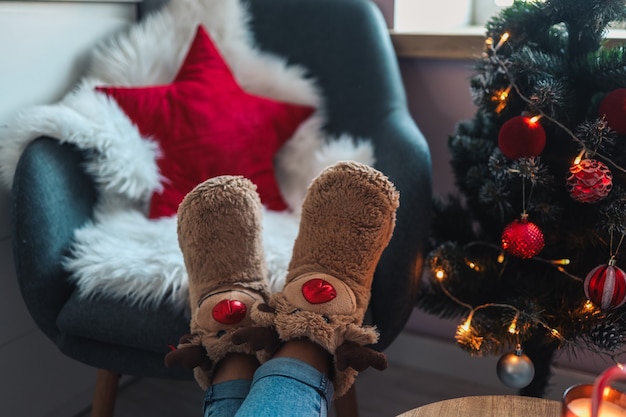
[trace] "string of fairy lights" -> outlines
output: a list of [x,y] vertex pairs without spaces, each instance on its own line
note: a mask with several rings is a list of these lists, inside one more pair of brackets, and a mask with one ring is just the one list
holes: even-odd
[[[532,109],[505,122],[501,128],[497,144],[508,159],[538,158],[545,145],[546,135],[539,121],[543,118],[563,130],[581,149],[573,161],[567,181],[568,191],[575,200],[586,203],[599,201],[608,195],[612,188],[612,173],[605,163],[592,158],[602,159],[615,169],[626,173],[624,169],[596,149],[588,149],[584,141],[578,138],[574,132],[562,123],[536,106],[531,98],[524,95],[509,70],[507,62],[498,56],[498,51],[511,40],[511,34],[505,31],[496,43],[493,38],[486,38],[484,54],[495,61],[509,83],[507,87],[494,92],[491,99],[494,104],[496,114],[500,114],[506,107],[513,92]],[[522,177],[523,185],[523,206],[520,218],[506,227],[502,235],[502,246],[484,242],[478,243],[491,247],[497,255],[497,262],[504,270],[506,262],[505,252],[518,257],[552,265],[564,276],[583,284],[587,298],[578,309],[580,316],[593,316],[622,305],[626,300],[626,295],[617,300],[614,294],[605,294],[619,286],[626,288],[626,274],[616,266],[615,260],[624,240],[624,233],[614,245],[614,229],[610,230],[608,262],[595,268],[583,279],[567,271],[570,259],[549,260],[537,256],[544,246],[544,238],[540,229],[529,220],[526,206],[532,195],[533,181],[532,174],[524,173]],[[431,272],[441,291],[454,302],[468,311],[457,327],[455,337],[457,343],[472,353],[480,354],[483,343],[490,343],[473,324],[474,317],[482,310],[496,308],[508,311],[512,317],[506,324],[506,329],[513,339],[531,326],[543,327],[561,345],[570,343],[575,347],[589,350],[596,354],[605,355],[618,364],[618,358],[624,351],[610,352],[600,351],[590,346],[580,346],[562,336],[558,329],[551,326],[537,313],[529,313],[513,305],[504,303],[487,303],[474,306],[466,303],[450,292],[446,286],[446,280],[453,271],[448,270],[446,261],[435,256],[431,260]],[[530,383],[534,374],[532,363],[522,352],[518,341],[513,356],[524,359],[527,372],[521,378],[509,379],[509,386],[522,387]],[[598,180],[592,190],[585,189],[582,179],[576,174],[596,175]],[[480,263],[465,258],[467,268],[480,272]],[[532,182],[527,196],[525,182],[528,178]],[[610,278],[614,281],[609,287],[600,283]],[[606,115],[599,118],[599,123],[610,123]],[[626,89],[621,89],[618,94],[623,94],[626,103]],[[518,147],[520,142],[526,143],[523,148]],[[522,142],[519,135],[525,135]],[[517,241],[521,235],[524,241]]]

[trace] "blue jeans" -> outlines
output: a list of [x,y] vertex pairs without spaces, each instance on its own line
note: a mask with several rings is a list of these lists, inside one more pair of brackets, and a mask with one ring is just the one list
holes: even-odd
[[236,380],[219,383],[211,387],[205,392],[204,407],[204,417],[242,417],[246,416],[255,417],[326,417],[334,392],[333,385],[327,377],[311,366],[296,359],[284,357],[272,359],[259,367],[255,373],[252,381],[246,380]]

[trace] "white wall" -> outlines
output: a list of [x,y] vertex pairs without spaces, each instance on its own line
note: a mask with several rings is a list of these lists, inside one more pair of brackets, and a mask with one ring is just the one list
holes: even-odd
[[[85,57],[93,43],[113,32],[121,29],[136,19],[135,3],[66,2],[12,2],[0,1],[0,49],[3,58],[0,67],[0,138],[3,129],[10,121],[13,113],[34,104],[46,104],[55,102],[73,86],[86,64]],[[33,417],[70,416],[89,404],[95,382],[95,370],[67,358],[37,329],[22,301],[14,271],[10,241],[9,206],[9,191],[0,186],[0,372],[0,403],[3,415]]]

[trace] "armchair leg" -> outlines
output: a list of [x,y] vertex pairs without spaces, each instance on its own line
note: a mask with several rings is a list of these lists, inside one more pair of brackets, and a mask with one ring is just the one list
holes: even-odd
[[120,374],[104,369],[98,369],[96,383],[93,400],[91,417],[113,417]]
[[336,415],[338,417],[359,417],[357,400],[356,391],[354,384],[352,387],[341,397],[335,400],[334,403]]

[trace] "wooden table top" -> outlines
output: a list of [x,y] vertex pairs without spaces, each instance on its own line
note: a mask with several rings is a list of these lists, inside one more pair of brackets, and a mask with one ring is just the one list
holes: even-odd
[[396,417],[530,417],[561,417],[561,403],[557,401],[544,399],[509,395],[498,395],[496,396],[474,396],[451,399],[430,404],[407,411]]

